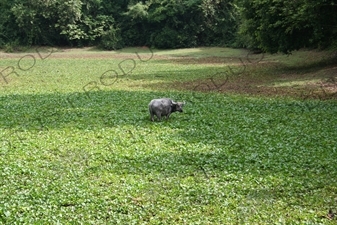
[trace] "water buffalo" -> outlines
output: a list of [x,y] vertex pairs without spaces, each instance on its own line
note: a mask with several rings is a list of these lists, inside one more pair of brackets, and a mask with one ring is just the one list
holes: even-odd
[[149,111],[151,116],[151,120],[154,121],[154,115],[156,115],[159,121],[160,120],[162,116],[166,116],[166,119],[168,119],[171,113],[176,111],[183,112],[182,106],[183,107],[185,104],[185,102],[174,102],[172,99],[168,98],[163,98],[159,99],[155,99],[151,100],[151,101],[148,106],[149,106]]

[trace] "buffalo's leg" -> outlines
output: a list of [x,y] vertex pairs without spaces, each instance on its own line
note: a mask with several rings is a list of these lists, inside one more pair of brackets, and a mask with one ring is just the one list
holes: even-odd
[[151,121],[154,121],[154,114],[150,108],[149,113],[150,111],[150,117]]
[[156,113],[156,115],[159,121],[161,121],[161,113]]
[[166,119],[168,120],[170,116],[170,112],[168,115],[167,113]]

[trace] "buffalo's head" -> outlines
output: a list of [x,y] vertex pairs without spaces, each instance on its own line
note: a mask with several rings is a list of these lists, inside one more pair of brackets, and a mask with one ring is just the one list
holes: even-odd
[[179,112],[183,112],[183,107],[185,104],[185,102],[176,102],[172,101],[172,106],[171,104],[172,108],[172,112],[178,111]]

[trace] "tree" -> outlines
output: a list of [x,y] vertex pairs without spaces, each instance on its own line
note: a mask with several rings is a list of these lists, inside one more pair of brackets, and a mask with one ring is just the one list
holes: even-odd
[[16,24],[15,19],[13,15],[10,10],[13,4],[11,0],[1,0],[0,3],[1,12],[0,15],[0,47],[5,45],[16,41],[18,35],[17,34],[18,28]]
[[2,19],[0,22],[0,47],[7,43],[17,43],[23,45],[75,45],[80,46],[84,45],[97,44],[101,42],[102,46],[110,49],[119,47],[118,30],[115,25],[115,21],[113,17],[109,15],[105,15],[102,5],[102,0],[33,0],[14,0],[13,2],[2,0],[0,5],[4,12],[0,17]]
[[61,44],[63,43],[62,32],[65,32],[73,24],[80,20],[82,14],[81,13],[82,2],[79,0],[51,0],[47,1],[43,0],[15,0],[14,3],[9,10],[10,15],[14,18],[15,23],[12,24],[17,27],[16,36],[20,43],[26,45],[46,45]]
[[336,41],[337,27],[337,7],[336,0],[298,0],[294,1],[274,0],[238,0],[242,20],[240,27],[240,35],[244,47],[259,48],[265,51],[273,53],[280,52],[287,53],[305,47],[324,47],[331,46]]
[[33,0],[1,0],[0,5],[2,12],[0,16],[0,47],[12,42],[24,45],[65,45],[76,46],[99,45],[107,49],[115,49],[125,46],[136,46],[145,45],[160,48],[180,48],[185,47],[230,45],[235,38],[237,27],[237,10],[232,0],[122,0]]
[[149,1],[135,2],[128,6],[128,10],[124,14],[123,30],[123,38],[127,44],[138,45],[148,45],[159,48],[175,48],[203,46],[209,46],[230,45],[234,40],[237,28],[236,19],[236,9],[233,4],[233,0],[190,0],[186,1],[178,0],[147,0]]

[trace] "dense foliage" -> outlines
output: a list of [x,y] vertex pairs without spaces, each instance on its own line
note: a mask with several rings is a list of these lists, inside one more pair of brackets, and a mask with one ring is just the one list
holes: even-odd
[[118,0],[114,1],[104,0],[13,0],[15,1],[1,0],[0,5],[2,11],[0,17],[0,47],[4,47],[10,51],[14,47],[20,45],[78,46],[99,45],[106,49],[117,49],[126,46],[148,46],[158,48],[176,48],[202,46],[229,46],[257,48],[270,52],[287,52],[304,47],[324,47],[336,45],[337,25],[337,7],[336,0],[302,0],[289,2],[280,0],[169,0],[149,0],[145,1],[129,0]]
[[77,46],[101,44],[105,49],[113,49],[125,46],[148,45],[153,47],[166,48],[191,47],[201,45],[227,45],[233,41],[235,34],[236,26],[232,1],[192,0],[188,1],[168,0],[152,0],[140,2],[124,1],[92,0],[52,0],[48,1],[40,0],[33,1],[29,0],[17,0],[13,2],[6,0],[0,3],[4,12],[1,16],[0,29],[0,40],[2,45],[8,44],[39,45],[66,45]]
[[240,9],[242,17],[241,34],[246,35],[245,43],[253,47],[257,47],[269,52],[283,52],[285,53],[305,47],[324,47],[336,45],[337,27],[337,0],[304,0],[294,1],[272,0],[242,0]]

